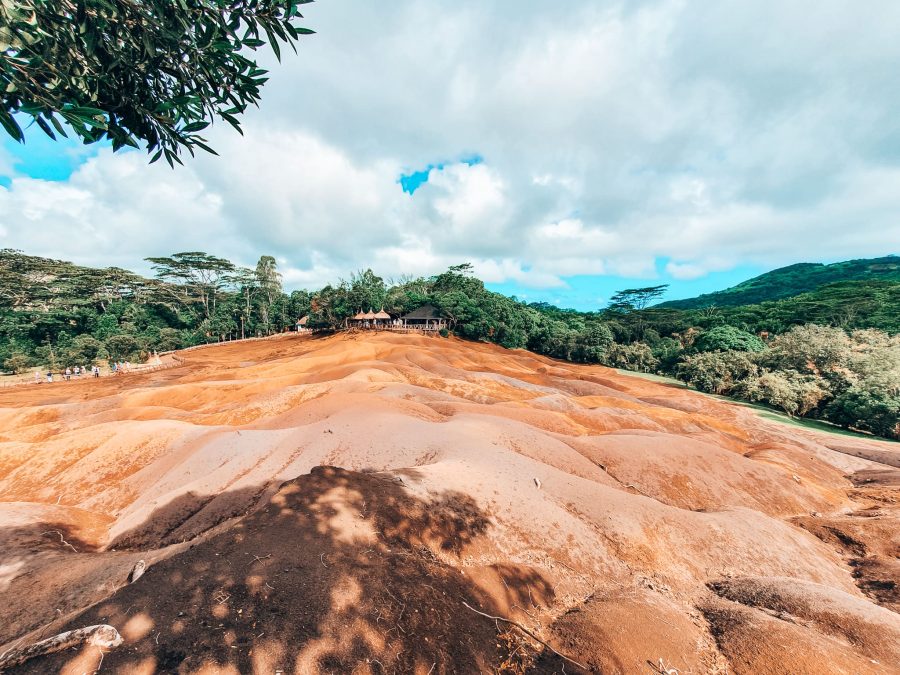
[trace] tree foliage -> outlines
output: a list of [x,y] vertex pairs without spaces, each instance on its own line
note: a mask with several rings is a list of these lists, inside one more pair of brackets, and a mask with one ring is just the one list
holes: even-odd
[[183,148],[193,155],[196,147],[213,153],[200,133],[218,119],[241,131],[238,116],[259,100],[266,73],[251,57],[252,52],[268,44],[280,59],[280,42],[294,47],[300,35],[313,32],[298,25],[300,6],[313,0],[55,0],[6,0],[0,6],[0,123],[12,137],[23,142],[24,134],[14,115],[28,116],[52,139],[70,129],[87,144],[110,138],[114,150],[144,143],[155,161],[163,156],[172,166]]
[[759,352],[765,350],[765,345],[758,336],[733,326],[721,325],[704,332],[697,337],[693,344],[694,348],[699,352],[720,351],[736,351]]
[[654,301],[663,296],[669,284],[664,284],[655,286],[639,288],[627,289],[616,292],[611,298],[608,306],[610,310],[627,312],[644,310]]

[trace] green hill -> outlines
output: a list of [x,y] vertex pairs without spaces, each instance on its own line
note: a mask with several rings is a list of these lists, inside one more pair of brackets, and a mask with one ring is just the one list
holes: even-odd
[[[816,290],[777,300],[736,307],[721,307],[714,310],[727,324],[741,327],[752,332],[766,331],[777,334],[786,331],[792,326],[812,323],[822,325],[841,327],[850,330],[860,328],[876,328],[892,334],[900,334],[900,280],[886,279],[864,279],[827,284]],[[693,323],[702,323],[702,314],[712,311],[708,309],[686,310],[693,318]]]
[[870,280],[900,282],[900,256],[892,255],[879,258],[853,260],[831,264],[811,263],[799,263],[768,272],[730,288],[692,298],[661,303],[657,307],[680,309],[697,309],[710,306],[733,307],[756,304],[783,299],[818,290],[824,286],[841,282]]

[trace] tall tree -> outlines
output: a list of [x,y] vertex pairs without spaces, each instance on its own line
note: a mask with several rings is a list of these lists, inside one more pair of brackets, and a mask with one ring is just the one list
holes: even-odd
[[235,265],[229,261],[203,252],[181,252],[168,257],[157,257],[145,258],[151,263],[158,279],[179,285],[184,292],[180,297],[183,303],[188,306],[193,302],[198,302],[202,307],[204,318],[209,319],[215,311],[218,294],[229,284],[236,269]]
[[300,6],[313,0],[77,0],[16,0],[0,2],[0,123],[12,137],[22,142],[25,136],[14,115],[28,115],[52,139],[67,126],[87,144],[110,138],[114,149],[145,143],[155,162],[163,155],[170,165],[179,162],[181,148],[193,154],[196,147],[213,153],[199,133],[215,120],[225,121],[241,132],[237,115],[259,100],[266,72],[247,56],[267,43],[280,59],[280,41],[294,47],[300,35],[314,32],[297,24]]
[[651,303],[663,296],[669,284],[663,284],[655,286],[622,290],[613,295],[607,307],[608,312],[625,316],[627,322],[633,322],[634,336],[638,339],[643,339],[646,327],[645,312]]
[[654,286],[641,288],[627,289],[618,292],[613,295],[608,306],[609,310],[627,312],[644,310],[655,300],[660,298],[668,288],[668,284]]
[[271,309],[282,293],[281,275],[277,270],[277,263],[274,257],[263,254],[256,265],[256,280],[260,296],[260,306],[261,318],[267,334],[271,331]]
[[250,324],[252,315],[252,304],[258,290],[257,278],[255,270],[241,267],[236,269],[230,278],[238,289],[241,297],[240,326],[241,338],[245,338],[247,329]]
[[371,310],[376,312],[383,308],[386,300],[386,286],[382,277],[376,275],[370,268],[353,274],[349,283],[349,301],[353,307],[364,312]]

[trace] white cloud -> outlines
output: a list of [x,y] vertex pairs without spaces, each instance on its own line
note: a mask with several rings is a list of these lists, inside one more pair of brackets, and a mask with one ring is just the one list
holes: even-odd
[[[451,5],[414,0],[379,3],[333,0],[308,6],[308,24],[319,32],[301,43],[300,56],[273,65],[260,110],[247,114],[245,138],[217,126],[211,138],[221,157],[200,157],[174,172],[135,153],[91,157],[64,183],[40,181],[14,174],[10,189],[0,188],[0,245],[87,263],[138,267],[145,256],[199,248],[251,265],[263,252],[277,255],[289,284],[316,286],[370,265],[384,276],[431,273],[469,259],[486,279],[537,287],[563,287],[564,277],[586,273],[653,277],[658,257],[668,258],[667,274],[685,280],[740,264],[775,265],[798,261],[900,252],[900,123],[895,75],[900,49],[892,29],[900,20],[900,4],[873,1],[866,12],[839,0],[789,2],[726,0],[711,5],[667,0],[598,4],[576,0],[562,6],[526,0],[513,12],[502,3],[465,0]],[[485,157],[483,164],[451,163],[430,172],[429,181],[410,197],[397,183],[400,173],[471,152]]]

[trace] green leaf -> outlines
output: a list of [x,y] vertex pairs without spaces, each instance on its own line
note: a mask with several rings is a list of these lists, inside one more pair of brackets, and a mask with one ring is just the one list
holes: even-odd
[[208,127],[209,123],[205,121],[197,121],[189,124],[182,128],[182,132],[190,133],[193,132],[200,131]]
[[40,128],[44,131],[46,135],[50,137],[51,139],[56,140],[56,137],[53,131],[48,124],[43,118],[39,117],[35,117],[34,120]]
[[48,117],[50,121],[53,125],[57,132],[64,137],[68,137],[62,125],[52,113]]
[[204,143],[198,140],[194,139],[193,144],[201,148],[207,152],[214,155],[219,156],[217,152],[210,147]]
[[281,58],[281,53],[279,45],[277,40],[271,30],[268,26],[263,26],[265,32],[269,40],[269,43],[273,50],[278,61],[280,62]]
[[0,109],[0,123],[11,137],[20,142],[24,142],[24,135],[21,129],[13,117],[3,109]]

